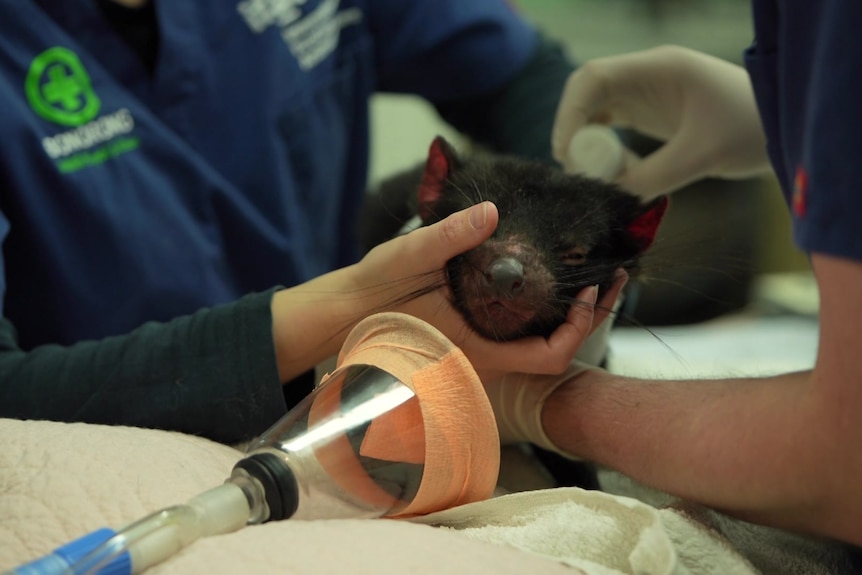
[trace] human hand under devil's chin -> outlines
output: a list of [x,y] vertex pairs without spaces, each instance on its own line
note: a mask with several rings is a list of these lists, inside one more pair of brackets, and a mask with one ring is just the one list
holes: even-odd
[[[608,316],[627,278],[621,269],[613,286],[596,303],[597,289],[589,286],[580,292],[565,321],[548,337],[529,337],[507,342],[495,342],[482,337],[470,329],[462,316],[451,304],[451,293],[445,283],[444,267],[449,259],[479,245],[493,233],[499,218],[496,205],[486,202],[456,213],[440,222],[424,227],[376,247],[354,268],[357,293],[366,293],[378,301],[381,308],[408,313],[432,324],[462,349],[484,382],[490,381],[506,373],[519,372],[542,374],[559,374],[566,370],[575,354],[586,339]],[[391,303],[414,291],[419,285],[438,285],[438,289],[395,305]],[[372,310],[376,305],[370,300],[367,304]]]

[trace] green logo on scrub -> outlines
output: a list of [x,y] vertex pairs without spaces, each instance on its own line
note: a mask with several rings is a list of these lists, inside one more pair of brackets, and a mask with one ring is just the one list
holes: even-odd
[[90,78],[76,54],[64,47],[53,47],[38,55],[31,64],[26,80],[26,92],[29,103],[40,116],[54,123],[74,127],[79,126],[95,118],[99,111],[101,102],[93,90]]

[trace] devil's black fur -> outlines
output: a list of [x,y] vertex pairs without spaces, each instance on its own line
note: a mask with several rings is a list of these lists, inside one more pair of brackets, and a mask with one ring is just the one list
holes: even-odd
[[[658,221],[648,225],[647,238],[633,231],[633,223],[653,209],[659,220],[664,210],[664,198],[645,206],[634,196],[611,184],[585,177],[566,174],[550,165],[502,156],[476,156],[461,160],[447,143],[438,138],[436,153],[445,155],[446,172],[435,182],[431,167],[401,174],[383,184],[378,195],[370,197],[363,221],[365,243],[372,245],[392,235],[392,227],[380,227],[383,219],[398,224],[419,211],[426,225],[484,200],[494,201],[499,211],[499,224],[492,237],[482,245],[449,261],[447,271],[455,305],[475,331],[490,339],[507,340],[530,335],[549,335],[564,319],[575,296],[586,286],[600,285],[600,293],[610,287],[619,268],[625,269],[631,277],[638,273],[640,256],[652,240]],[[493,288],[497,291],[489,296],[492,261],[517,259],[516,266],[523,266],[523,282],[506,282],[507,289]],[[511,318],[512,314],[529,311],[533,315]]]

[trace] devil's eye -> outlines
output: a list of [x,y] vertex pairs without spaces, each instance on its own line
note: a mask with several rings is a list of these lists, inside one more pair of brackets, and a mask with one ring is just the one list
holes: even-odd
[[561,252],[560,257],[561,262],[565,265],[576,265],[583,264],[586,260],[586,250],[579,248],[575,248]]

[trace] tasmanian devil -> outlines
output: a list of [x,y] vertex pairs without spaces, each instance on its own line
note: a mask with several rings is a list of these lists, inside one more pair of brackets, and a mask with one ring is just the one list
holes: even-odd
[[612,184],[582,176],[566,174],[552,165],[500,155],[479,155],[461,158],[447,141],[439,136],[432,142],[425,166],[397,176],[382,184],[378,193],[369,197],[363,218],[363,241],[368,248],[393,234],[384,222],[402,224],[415,214],[424,226],[486,199],[495,202],[500,214],[497,231],[481,245],[449,261],[446,270],[455,305],[475,332],[494,340],[503,341],[531,335],[547,336],[563,322],[575,296],[586,286],[599,285],[600,294],[612,285],[616,270],[622,268],[634,277],[638,272],[640,258],[652,243],[668,203],[664,196],[643,205],[637,197]]

